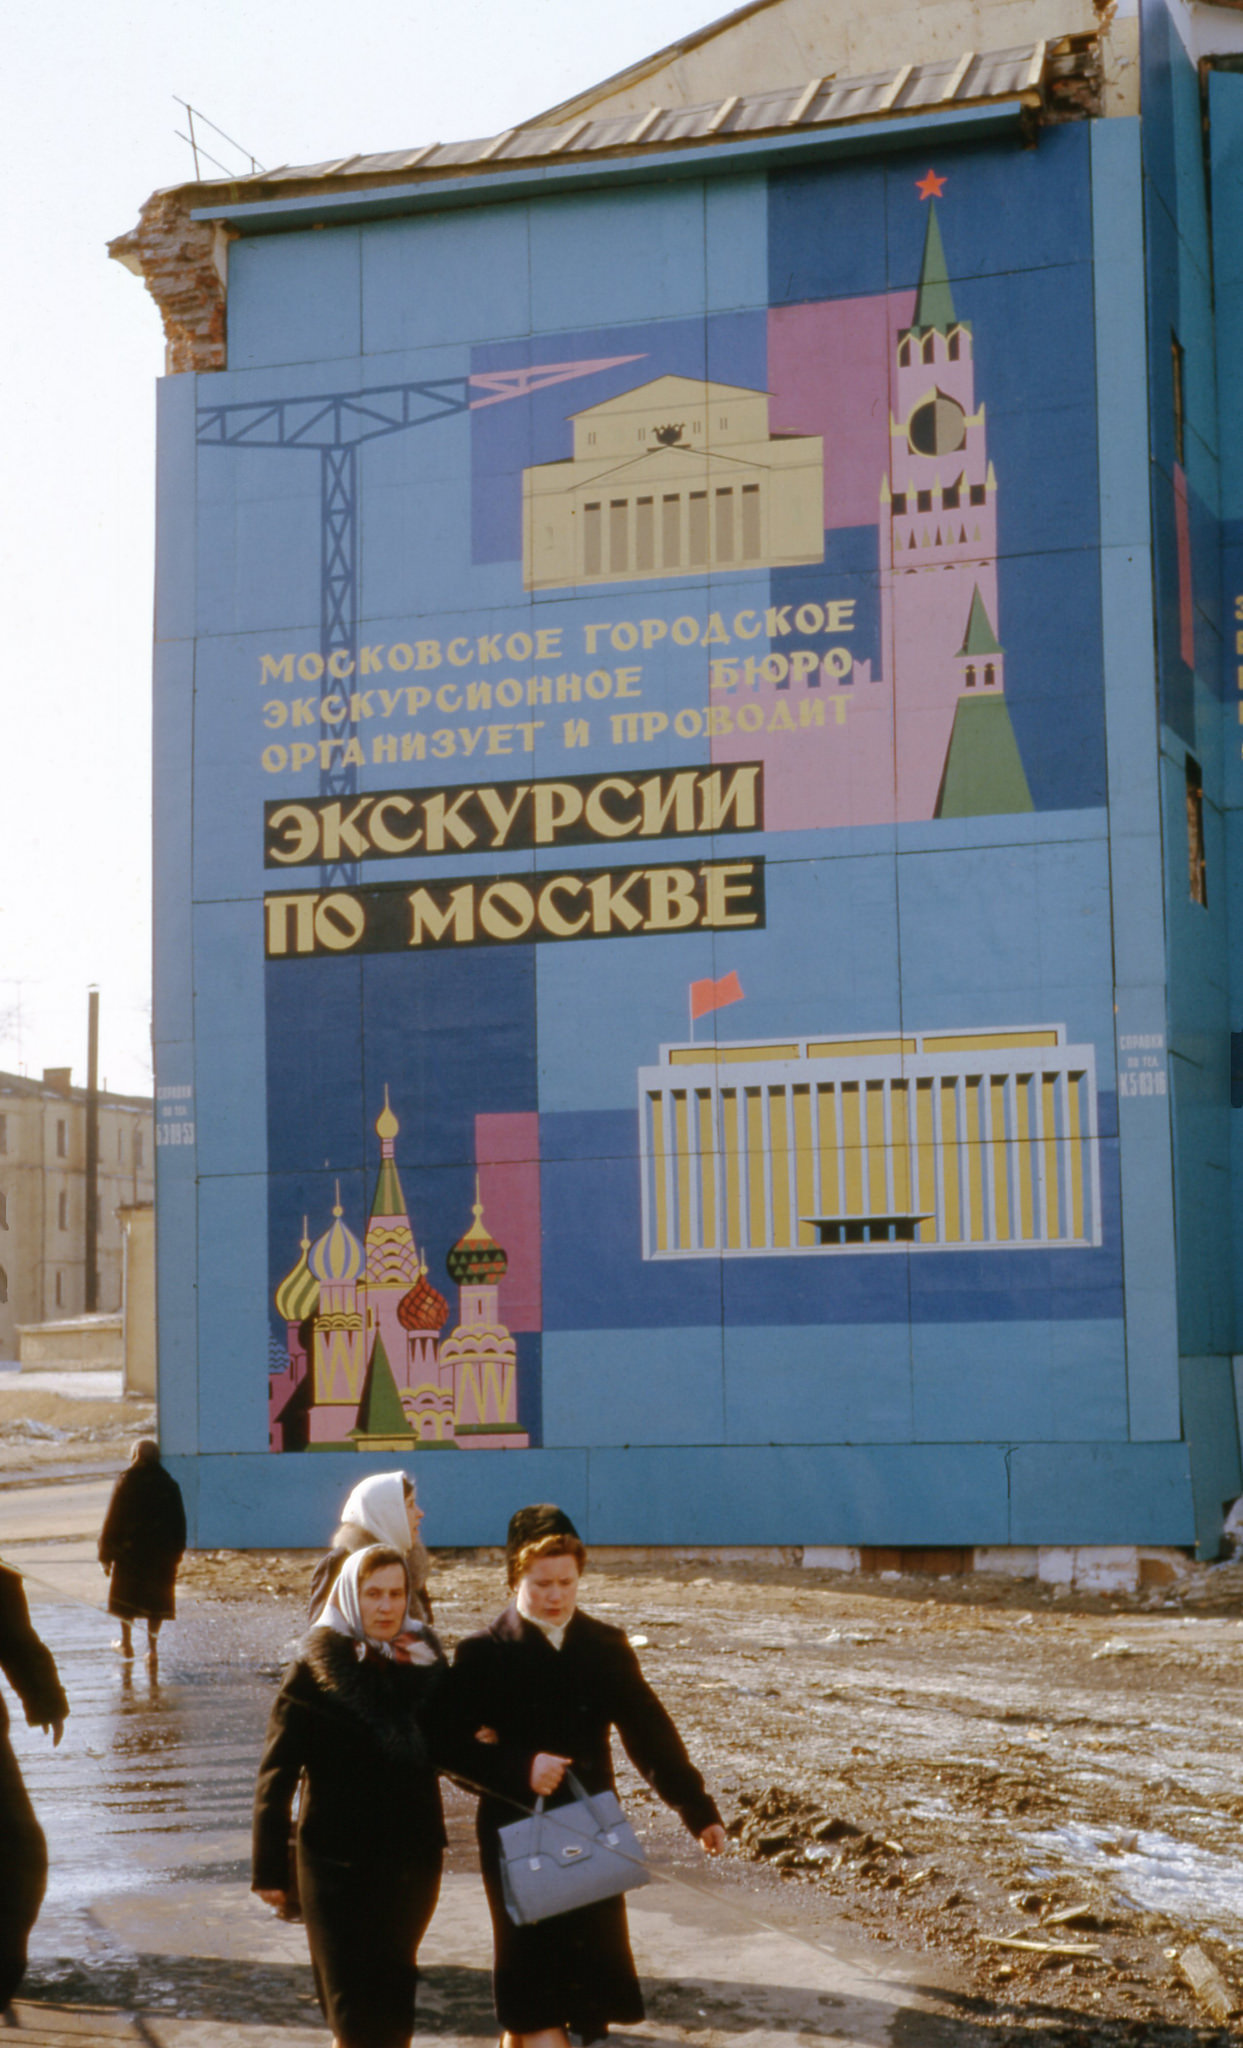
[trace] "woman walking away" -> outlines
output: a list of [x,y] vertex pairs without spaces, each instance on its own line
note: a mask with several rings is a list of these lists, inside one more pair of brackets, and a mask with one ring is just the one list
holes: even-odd
[[161,1464],[158,1444],[152,1440],[137,1440],[132,1447],[129,1467],[116,1481],[98,1543],[99,1561],[110,1577],[108,1611],[120,1621],[120,1638],[113,1645],[125,1659],[133,1658],[132,1622],[140,1617],[147,1621],[148,1662],[154,1666],[158,1657],[157,1640],[163,1620],[175,1619],[175,1580],[186,1543],[186,1521],[180,1487]]
[[288,1902],[290,1817],[294,1790],[303,1781],[296,1842],[297,1880],[320,2004],[338,2048],[407,2048],[413,2034],[417,1949],[437,1899],[445,1835],[436,1768],[457,1768],[475,1783],[498,1784],[504,1767],[500,1753],[455,1736],[446,1718],[447,1666],[434,1634],[410,1610],[404,1558],[394,1547],[372,1546],[347,1558],[318,1625],[302,1643],[272,1708],[255,1800],[253,1889],[280,1913]]
[[430,1625],[433,1619],[432,1605],[426,1590],[429,1562],[428,1554],[418,1535],[424,1511],[417,1505],[415,1483],[404,1473],[392,1472],[373,1475],[357,1484],[347,1498],[329,1551],[315,1567],[307,1617],[312,1624],[321,1617],[332,1588],[348,1556],[380,1542],[399,1551],[405,1560],[411,1590],[410,1609],[412,1615]]
[[[726,1844],[720,1815],[665,1709],[645,1680],[624,1632],[577,1609],[577,1593],[587,1553],[569,1518],[553,1505],[520,1508],[509,1525],[506,1568],[515,1599],[488,1629],[461,1642],[454,1666],[454,1713],[467,1727],[494,1737],[527,1760],[527,1786],[554,1808],[573,1796],[564,1776],[571,1769],[590,1795],[615,1790],[610,1744],[612,1726],[637,1769],[713,1856]],[[515,1816],[513,1806],[485,1797],[476,1817],[483,1873],[494,1930],[494,1992],[504,2048],[564,2048],[571,2030],[581,2043],[603,2039],[610,2022],[635,2024],[645,2012],[631,1953],[623,1898],[607,1899],[534,1924],[515,1926],[505,1912],[497,1831]]]
[[[32,1807],[8,1737],[9,1719],[6,1705],[0,1697],[0,2012],[7,2008],[25,1972],[28,1939],[42,1903],[47,1873],[47,1844]],[[59,1745],[69,1708],[53,1657],[31,1625],[21,1575],[0,1565],[0,1666],[21,1700],[28,1724],[52,1731],[53,1746]]]

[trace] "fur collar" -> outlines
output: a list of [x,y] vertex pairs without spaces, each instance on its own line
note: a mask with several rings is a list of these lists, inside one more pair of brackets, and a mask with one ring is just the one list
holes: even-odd
[[300,1645],[298,1656],[318,1688],[346,1712],[361,1721],[390,1762],[425,1767],[429,1761],[428,1746],[417,1718],[441,1680],[445,1665],[415,1666],[358,1658],[354,1639],[325,1626],[313,1628]]

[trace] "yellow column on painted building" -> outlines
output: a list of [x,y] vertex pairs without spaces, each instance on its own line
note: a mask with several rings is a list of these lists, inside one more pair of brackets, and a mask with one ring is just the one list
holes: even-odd
[[1064,1026],[1043,1025],[993,1031],[669,1045],[658,1065],[640,1070],[645,1256],[762,1255],[905,1246],[920,1250],[1100,1243],[1101,1228],[1093,1048],[1067,1043]]

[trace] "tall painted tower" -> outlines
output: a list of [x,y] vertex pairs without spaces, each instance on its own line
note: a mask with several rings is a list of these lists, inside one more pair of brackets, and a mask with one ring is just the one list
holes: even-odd
[[309,1427],[309,1442],[344,1442],[354,1423],[362,1393],[367,1362],[367,1340],[362,1292],[364,1249],[345,1222],[338,1185],[331,1226],[313,1246],[307,1259],[311,1276],[318,1284],[318,1302],[314,1318],[312,1358],[313,1388]]
[[420,1267],[395,1160],[395,1145],[400,1126],[390,1106],[386,1084],[384,1106],[374,1126],[381,1143],[381,1162],[365,1238],[365,1281],[369,1344],[380,1336],[399,1388],[409,1386],[407,1335],[399,1315],[400,1304],[418,1280]]
[[[893,736],[897,818],[913,820],[948,814],[950,809],[1029,810],[1032,806],[1004,702],[1001,650],[997,637],[997,479],[988,454],[984,404],[976,404],[972,330],[955,312],[934,198],[944,181],[931,172],[918,186],[929,207],[919,285],[911,325],[898,331],[893,372],[889,471],[881,486],[881,577],[883,662],[893,681]],[[962,699],[1000,704],[997,714],[956,716]],[[959,759],[950,771],[951,739]]]

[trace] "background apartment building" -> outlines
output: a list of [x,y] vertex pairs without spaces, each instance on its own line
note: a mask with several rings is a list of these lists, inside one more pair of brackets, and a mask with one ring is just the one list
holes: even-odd
[[[72,1085],[70,1068],[48,1068],[40,1080],[0,1072],[0,1359],[17,1356],[17,1326],[83,1313],[86,1299],[86,1156],[87,1090]],[[99,1311],[116,1312],[122,1304],[123,1241],[118,1208],[153,1199],[153,1106],[150,1099],[99,1092],[98,1239]]]

